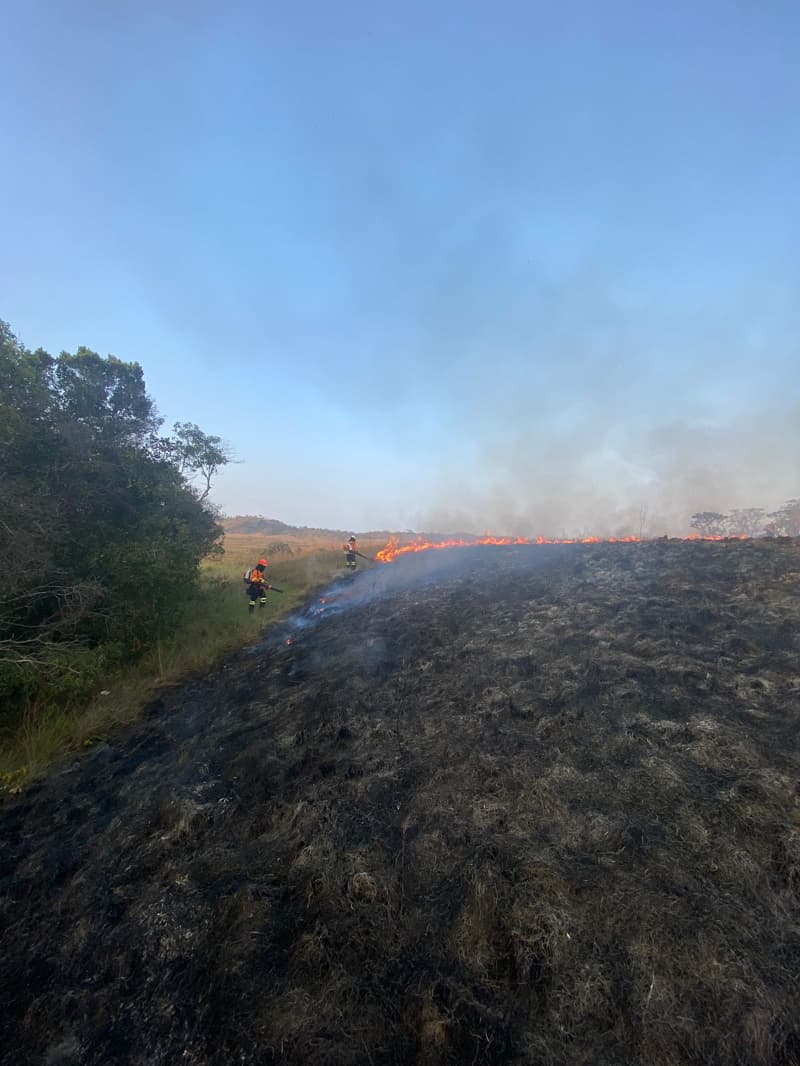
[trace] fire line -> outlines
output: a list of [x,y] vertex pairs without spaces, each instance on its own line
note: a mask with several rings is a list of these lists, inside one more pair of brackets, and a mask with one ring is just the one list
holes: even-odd
[[[497,537],[489,535],[472,540],[462,539],[447,539],[440,541],[420,539],[408,544],[400,545],[398,538],[392,538],[375,556],[377,561],[388,563],[403,555],[441,549],[490,545],[490,546],[584,544],[645,543],[660,539],[656,538],[639,537],[634,535],[618,537],[550,538],[539,536],[535,538],[513,537]],[[745,535],[732,536],[694,534],[683,538],[669,538],[687,541],[706,541],[745,540],[750,539]]]

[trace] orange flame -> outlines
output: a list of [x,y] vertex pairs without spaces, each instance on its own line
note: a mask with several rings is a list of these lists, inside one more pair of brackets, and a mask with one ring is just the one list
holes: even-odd
[[[447,539],[439,541],[433,541],[420,538],[408,544],[400,545],[398,537],[391,538],[385,547],[376,553],[376,560],[385,563],[390,563],[399,556],[432,550],[483,545],[505,546],[514,545],[639,543],[660,538],[649,538],[632,535],[617,537],[547,538],[540,535],[533,539],[521,537],[496,537],[487,535],[483,537],[472,539]],[[750,539],[745,535],[729,536],[692,534],[684,538],[677,538],[687,541],[717,541]]]

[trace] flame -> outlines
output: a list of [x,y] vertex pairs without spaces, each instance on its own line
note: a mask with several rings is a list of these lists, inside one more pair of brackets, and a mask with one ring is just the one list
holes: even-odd
[[387,545],[376,554],[376,560],[383,562],[391,562],[398,556],[411,553],[449,548],[479,545],[494,545],[498,546],[523,545],[533,543],[525,537],[496,537],[488,536],[472,540],[462,539],[448,539],[440,541],[432,541],[419,538],[412,543],[400,546],[397,538],[392,538]]
[[[385,547],[377,552],[375,560],[385,563],[390,563],[399,556],[433,550],[484,545],[503,546],[519,545],[640,543],[664,538],[649,538],[632,535],[616,537],[548,538],[540,535],[532,539],[521,537],[498,537],[487,535],[479,538],[471,539],[458,538],[435,541],[419,538],[411,543],[400,545],[398,537],[391,538]],[[683,538],[675,538],[687,541],[710,541],[743,540],[750,539],[745,535],[726,536],[722,535],[703,535],[695,533]]]

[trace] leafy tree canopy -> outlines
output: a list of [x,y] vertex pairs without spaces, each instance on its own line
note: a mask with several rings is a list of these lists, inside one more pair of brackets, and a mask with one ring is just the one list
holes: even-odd
[[[53,357],[43,350],[29,351],[0,320],[0,662],[0,690],[8,686],[8,669],[40,666],[68,650],[113,645],[126,651],[146,646],[176,624],[200,563],[222,533],[205,504],[214,474],[231,458],[220,438],[206,435],[192,423],[178,423],[174,440],[158,436],[161,421],[146,390],[141,366],[83,349]],[[197,492],[189,482],[199,474],[203,491]]]

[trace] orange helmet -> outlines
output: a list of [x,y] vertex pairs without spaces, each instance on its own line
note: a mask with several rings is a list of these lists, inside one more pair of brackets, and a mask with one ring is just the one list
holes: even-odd
[[260,558],[258,565],[260,565],[264,566],[268,565],[267,560],[262,558],[261,560]]

